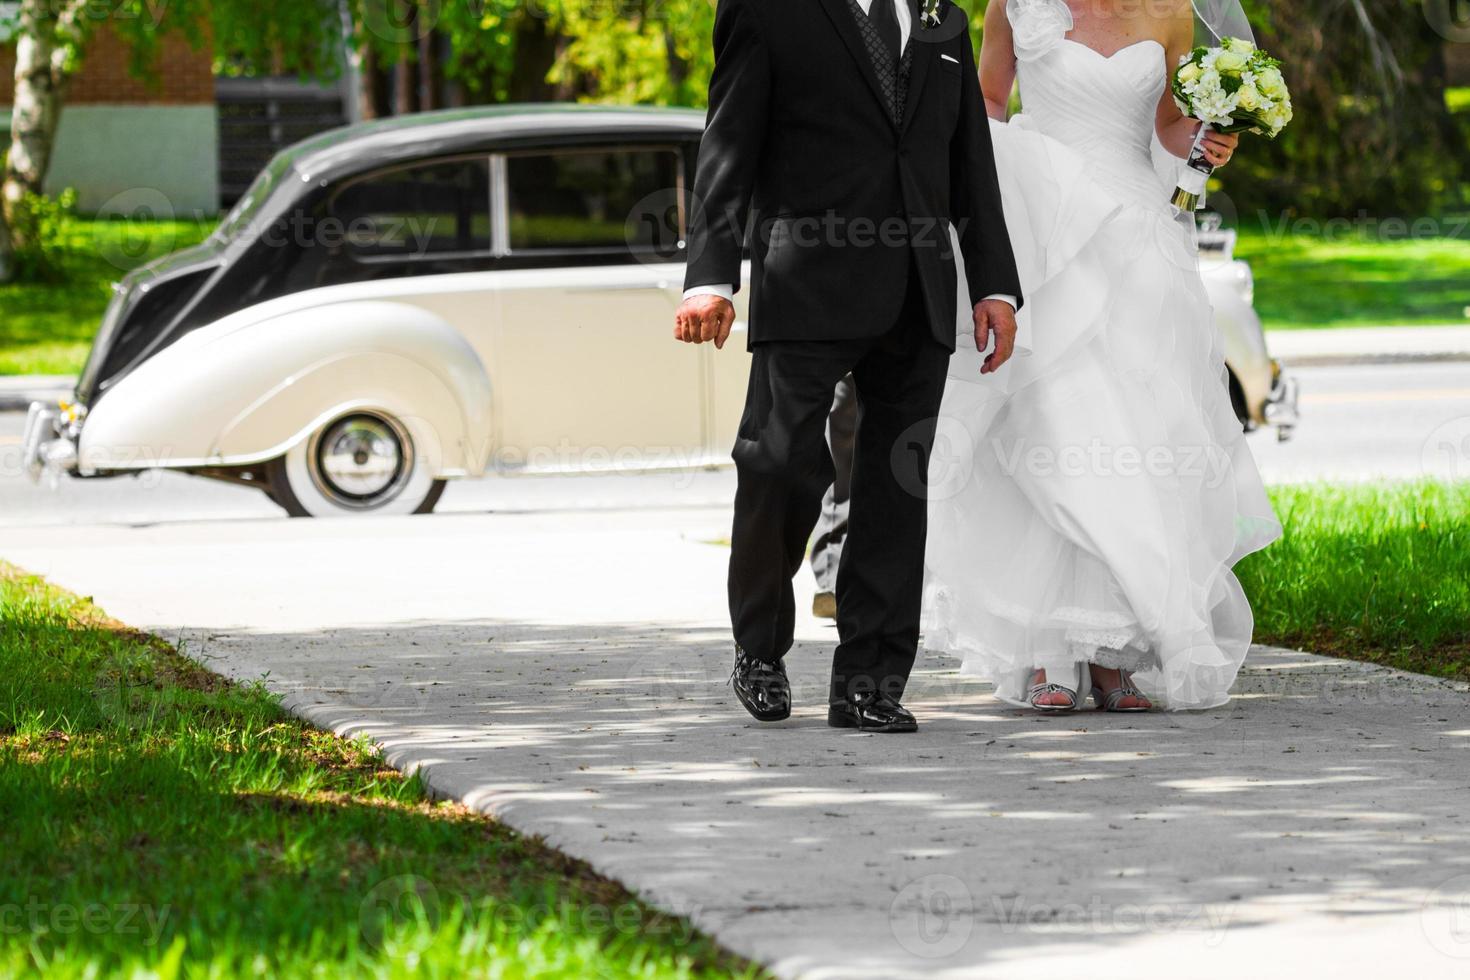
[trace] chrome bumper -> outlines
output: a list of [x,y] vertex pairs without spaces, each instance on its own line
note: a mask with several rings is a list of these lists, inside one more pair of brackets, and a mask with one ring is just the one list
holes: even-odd
[[69,419],[61,407],[35,402],[29,407],[22,445],[21,464],[33,482],[40,482],[44,476],[53,482],[63,472],[74,472],[77,466],[76,431],[77,425]]
[[1264,416],[1267,424],[1276,430],[1278,441],[1286,441],[1291,438],[1294,429],[1299,422],[1299,408],[1300,386],[1297,379],[1280,372],[1278,367],[1271,391],[1264,406]]

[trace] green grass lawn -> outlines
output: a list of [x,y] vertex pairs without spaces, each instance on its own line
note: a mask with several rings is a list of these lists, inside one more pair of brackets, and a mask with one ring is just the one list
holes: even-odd
[[1420,324],[1470,324],[1465,308],[1470,307],[1470,218],[1440,220],[1439,229],[1460,237],[1409,237],[1379,241],[1353,230],[1323,234],[1278,234],[1242,215],[1237,255],[1251,263],[1256,281],[1256,307],[1267,329]]
[[660,914],[585,866],[457,805],[429,802],[420,783],[388,768],[363,744],[346,741],[294,721],[260,688],[235,686],[201,669],[164,644],[113,623],[88,603],[0,564],[0,976],[432,976],[537,977],[758,975],[692,929],[687,921]]
[[1237,571],[1256,612],[1256,641],[1353,658],[1441,676],[1470,680],[1470,484],[1411,483],[1344,487],[1308,486],[1273,488],[1272,495],[1285,529],[1285,539],[1241,563]]
[[52,284],[0,285],[0,374],[73,374],[80,370],[111,295],[110,285],[130,270],[154,258],[201,241],[213,230],[213,223],[74,220],[66,222],[62,281]]

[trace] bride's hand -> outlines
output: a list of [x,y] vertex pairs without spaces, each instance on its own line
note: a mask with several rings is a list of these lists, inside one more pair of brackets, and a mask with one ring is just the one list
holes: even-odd
[[1239,134],[1224,134],[1212,131],[1205,136],[1202,147],[1210,163],[1217,168],[1225,165],[1230,161],[1239,143]]

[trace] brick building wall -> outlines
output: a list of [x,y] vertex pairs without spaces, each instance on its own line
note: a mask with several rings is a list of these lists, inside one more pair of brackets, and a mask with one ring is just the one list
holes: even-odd
[[[207,42],[196,49],[177,31],[162,36],[152,78],[139,80],[128,71],[129,48],[122,38],[105,24],[99,26],[67,91],[46,186],[48,194],[74,187],[82,213],[126,212],[137,200],[164,201],[175,216],[206,216],[219,212],[219,124],[211,51]],[[14,43],[0,44],[0,123],[8,129],[15,61]]]
[[[186,105],[213,104],[215,95],[211,50],[206,42],[196,51],[182,35],[172,32],[164,36],[155,68],[157,78],[151,83],[134,77],[128,70],[129,50],[121,38],[105,25],[98,30],[86,51],[81,70],[73,79],[67,97],[68,104],[123,104]],[[0,46],[0,104],[8,105],[12,102],[15,59],[14,44]]]

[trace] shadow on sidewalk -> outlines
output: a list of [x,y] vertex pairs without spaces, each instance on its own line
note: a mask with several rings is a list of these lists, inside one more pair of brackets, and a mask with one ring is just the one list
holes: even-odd
[[187,639],[187,652],[233,677],[260,677],[316,724],[377,739],[394,765],[421,768],[431,787],[534,833],[710,931],[728,946],[790,973],[820,966],[890,974],[939,971],[1015,976],[1021,962],[1056,963],[1102,946],[1143,955],[1156,948],[1209,956],[1212,950],[1250,948],[1252,929],[1291,927],[1329,917],[1391,927],[1408,961],[1425,954],[1449,968],[1433,926],[1470,892],[1470,698],[1454,686],[1362,665],[1257,647],[1226,708],[1190,714],[1036,716],[1001,704],[944,658],[923,657],[906,700],[921,720],[918,736],[868,736],[827,729],[823,703],[830,648],[801,642],[788,658],[798,707],[788,723],[760,727],[742,712],[727,687],[731,646],[723,631],[652,625],[563,626],[483,621],[315,633],[217,635]]

